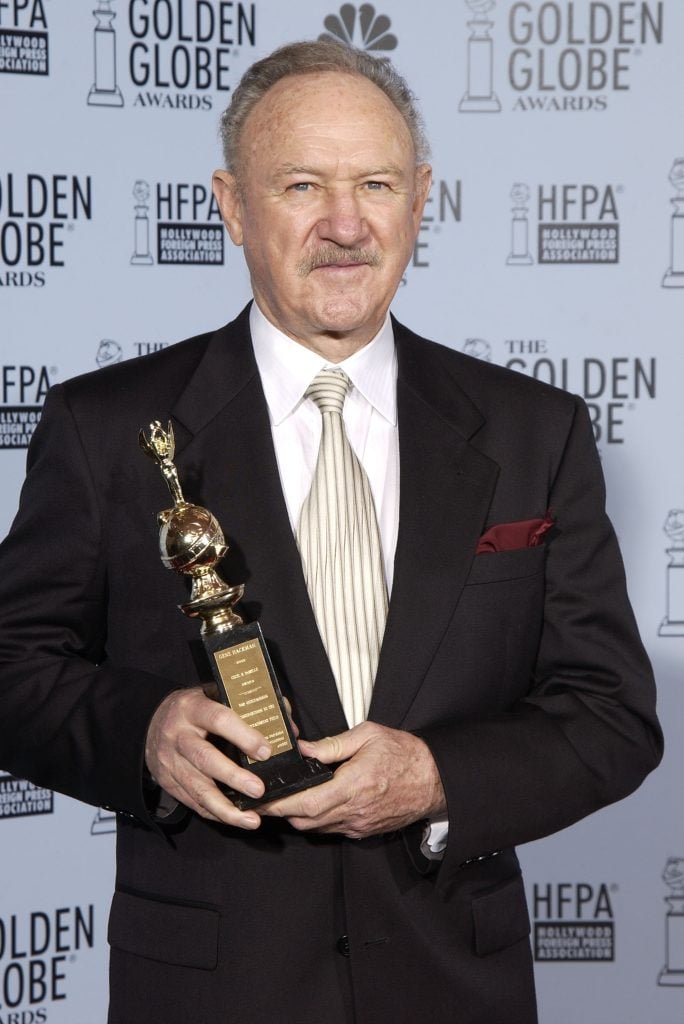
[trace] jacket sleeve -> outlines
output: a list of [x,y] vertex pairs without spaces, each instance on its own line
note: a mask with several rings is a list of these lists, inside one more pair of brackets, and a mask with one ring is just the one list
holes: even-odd
[[536,661],[530,680],[520,681],[525,697],[500,714],[437,724],[420,731],[434,755],[446,790],[450,836],[440,873],[443,882],[470,860],[548,835],[629,794],[658,763],[662,753],[662,735],[655,713],[655,684],[628,599],[623,567],[614,531],[606,514],[603,476],[586,407],[577,398],[574,418],[549,489],[547,505],[557,520],[546,549],[543,610]]
[[0,549],[0,692],[3,712],[0,718],[0,765],[11,773],[84,801],[149,821],[141,782],[146,728],[158,703],[178,683],[132,667],[110,666],[107,657],[107,554],[102,527],[104,495],[95,492],[91,466],[62,387],[51,389],[29,450],[27,475],[16,520]]

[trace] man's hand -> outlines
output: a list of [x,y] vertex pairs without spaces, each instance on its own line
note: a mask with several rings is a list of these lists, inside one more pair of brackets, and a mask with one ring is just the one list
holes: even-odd
[[347,732],[315,742],[299,741],[302,754],[316,758],[324,764],[342,763],[331,781],[303,792],[266,805],[260,809],[262,814],[287,818],[292,826],[298,830],[340,834],[356,839],[397,830],[419,819],[444,813],[446,806],[442,785],[434,760],[425,742],[409,733],[366,722]]
[[266,760],[270,755],[271,749],[261,733],[245,724],[236,713],[209,697],[203,688],[199,686],[173,692],[164,699],[155,712],[148,730],[145,754],[147,766],[154,779],[165,792],[204,818],[247,829],[257,829],[261,819],[255,811],[239,811],[219,789],[215,779],[249,796],[261,796],[265,790],[263,782],[220,752],[207,737],[214,736],[225,739],[256,760]]

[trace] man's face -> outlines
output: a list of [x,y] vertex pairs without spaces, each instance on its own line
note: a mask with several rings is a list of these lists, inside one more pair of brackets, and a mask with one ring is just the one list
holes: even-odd
[[251,112],[245,124],[239,156],[240,191],[229,172],[215,172],[214,189],[232,240],[244,248],[256,300],[267,317],[287,335],[330,358],[340,359],[369,342],[380,328],[412,251],[430,182],[429,166],[416,167],[413,143],[403,118],[383,92],[363,77],[331,72],[285,78],[272,87]]

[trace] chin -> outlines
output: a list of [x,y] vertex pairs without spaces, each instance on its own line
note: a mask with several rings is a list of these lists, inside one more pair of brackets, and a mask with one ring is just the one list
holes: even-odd
[[319,310],[316,318],[322,329],[331,333],[347,333],[357,331],[375,319],[372,311],[367,309],[361,309],[355,304],[344,303],[337,305],[330,304]]

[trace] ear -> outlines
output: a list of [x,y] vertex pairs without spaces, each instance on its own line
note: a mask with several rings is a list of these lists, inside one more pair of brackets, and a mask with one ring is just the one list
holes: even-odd
[[212,188],[225,225],[232,241],[236,246],[241,246],[243,242],[242,213],[242,202],[240,198],[238,185],[235,176],[226,170],[216,170],[212,177]]
[[428,197],[432,183],[432,167],[428,164],[422,164],[417,166],[415,171],[414,188],[413,213],[416,230],[418,229],[422,216],[424,207]]

